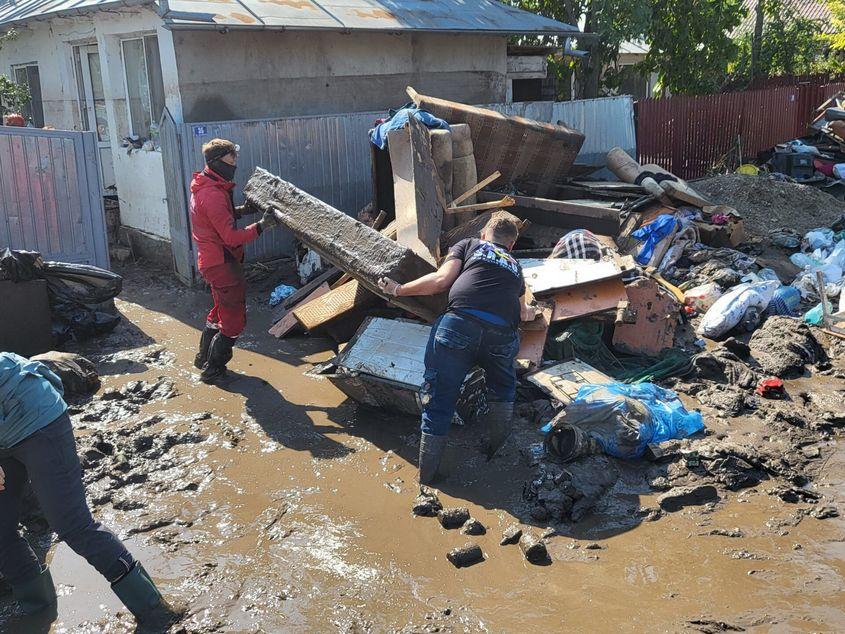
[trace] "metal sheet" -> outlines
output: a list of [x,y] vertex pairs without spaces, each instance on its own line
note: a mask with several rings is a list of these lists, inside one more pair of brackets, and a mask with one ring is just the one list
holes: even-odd
[[101,9],[114,9],[123,6],[135,6],[156,4],[153,0],[24,0],[16,2],[3,2],[0,6],[0,25],[11,24],[39,18],[76,14]]
[[18,249],[39,251],[46,260],[90,264],[109,269],[109,261],[96,138],[92,132],[55,131],[0,126],[0,245]]
[[329,0],[317,3],[311,0],[299,0],[295,2],[269,2],[265,0],[239,0],[222,3],[199,0],[170,0],[161,4],[166,25],[171,28],[256,28],[302,30],[317,29],[351,31],[424,32],[481,32],[501,34],[555,34],[578,33],[578,28],[492,0]]
[[591,260],[555,258],[553,259],[522,259],[518,261],[523,269],[523,275],[527,287],[536,295],[580,285],[621,276],[622,272],[621,268],[614,261],[602,261],[598,262]]
[[169,219],[171,248],[175,273],[180,280],[189,285],[194,281],[196,264],[189,217],[181,168],[182,162],[180,130],[169,111],[165,107],[159,128],[165,183],[166,199]]
[[369,374],[375,377],[419,388],[424,382],[424,355],[431,328],[427,325],[409,321],[380,318],[373,318],[364,323],[356,336],[338,357],[337,364],[349,371]]

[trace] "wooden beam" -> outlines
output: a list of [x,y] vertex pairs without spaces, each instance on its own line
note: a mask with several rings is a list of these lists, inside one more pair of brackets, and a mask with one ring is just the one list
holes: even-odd
[[460,203],[490,184],[501,176],[501,174],[498,170],[493,173],[459,196],[454,199],[449,205],[448,209],[456,208]]
[[[282,338],[292,330],[299,322],[294,314],[293,310],[289,310],[268,332],[272,335],[278,338]],[[311,292],[301,303],[304,304],[329,292],[330,288],[328,282],[323,282],[320,286]]]
[[463,206],[461,207],[451,207],[446,209],[446,214],[452,214],[465,212],[486,211],[491,209],[495,209],[507,207],[515,205],[516,201],[511,196],[506,196],[498,200]]

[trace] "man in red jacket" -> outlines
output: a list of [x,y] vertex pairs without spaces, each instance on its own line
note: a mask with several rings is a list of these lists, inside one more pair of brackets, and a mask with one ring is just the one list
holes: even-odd
[[208,316],[194,363],[202,372],[199,378],[206,383],[212,383],[226,374],[226,365],[231,358],[233,345],[246,324],[245,281],[242,268],[244,245],[254,240],[264,231],[274,227],[278,224],[272,212],[265,212],[259,221],[242,229],[236,227],[235,220],[247,213],[255,213],[254,209],[243,206],[236,208],[233,204],[232,193],[239,147],[228,140],[214,139],[203,145],[202,149],[206,165],[202,172],[194,173],[190,188],[192,194],[190,212],[193,238],[197,246],[199,271],[211,288],[213,306]]

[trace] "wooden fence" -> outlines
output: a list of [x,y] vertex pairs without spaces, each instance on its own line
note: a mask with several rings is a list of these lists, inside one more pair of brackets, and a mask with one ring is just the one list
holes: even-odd
[[739,141],[744,158],[752,158],[759,152],[807,133],[807,124],[812,120],[815,108],[836,91],[845,89],[845,83],[831,83],[825,84],[806,83],[792,86],[778,86],[765,89],[700,96],[682,96],[642,100],[635,104],[638,159],[641,164],[656,164],[684,179],[705,176]]

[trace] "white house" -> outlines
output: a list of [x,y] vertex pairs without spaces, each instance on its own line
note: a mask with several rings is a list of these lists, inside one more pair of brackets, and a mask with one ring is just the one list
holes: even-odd
[[[0,0],[0,31],[14,28],[18,35],[0,48],[0,72],[29,85],[33,100],[26,113],[36,126],[97,131],[104,189],[119,196],[122,224],[164,247],[170,235],[162,157],[157,145],[158,124],[165,106],[177,123],[382,111],[406,102],[405,87],[410,84],[424,93],[471,103],[506,102],[511,87],[506,49],[509,36],[529,34],[575,35],[578,29],[492,0],[359,0],[297,1],[231,0],[224,2],[189,0]],[[135,135],[143,149],[126,148],[124,138]]]

